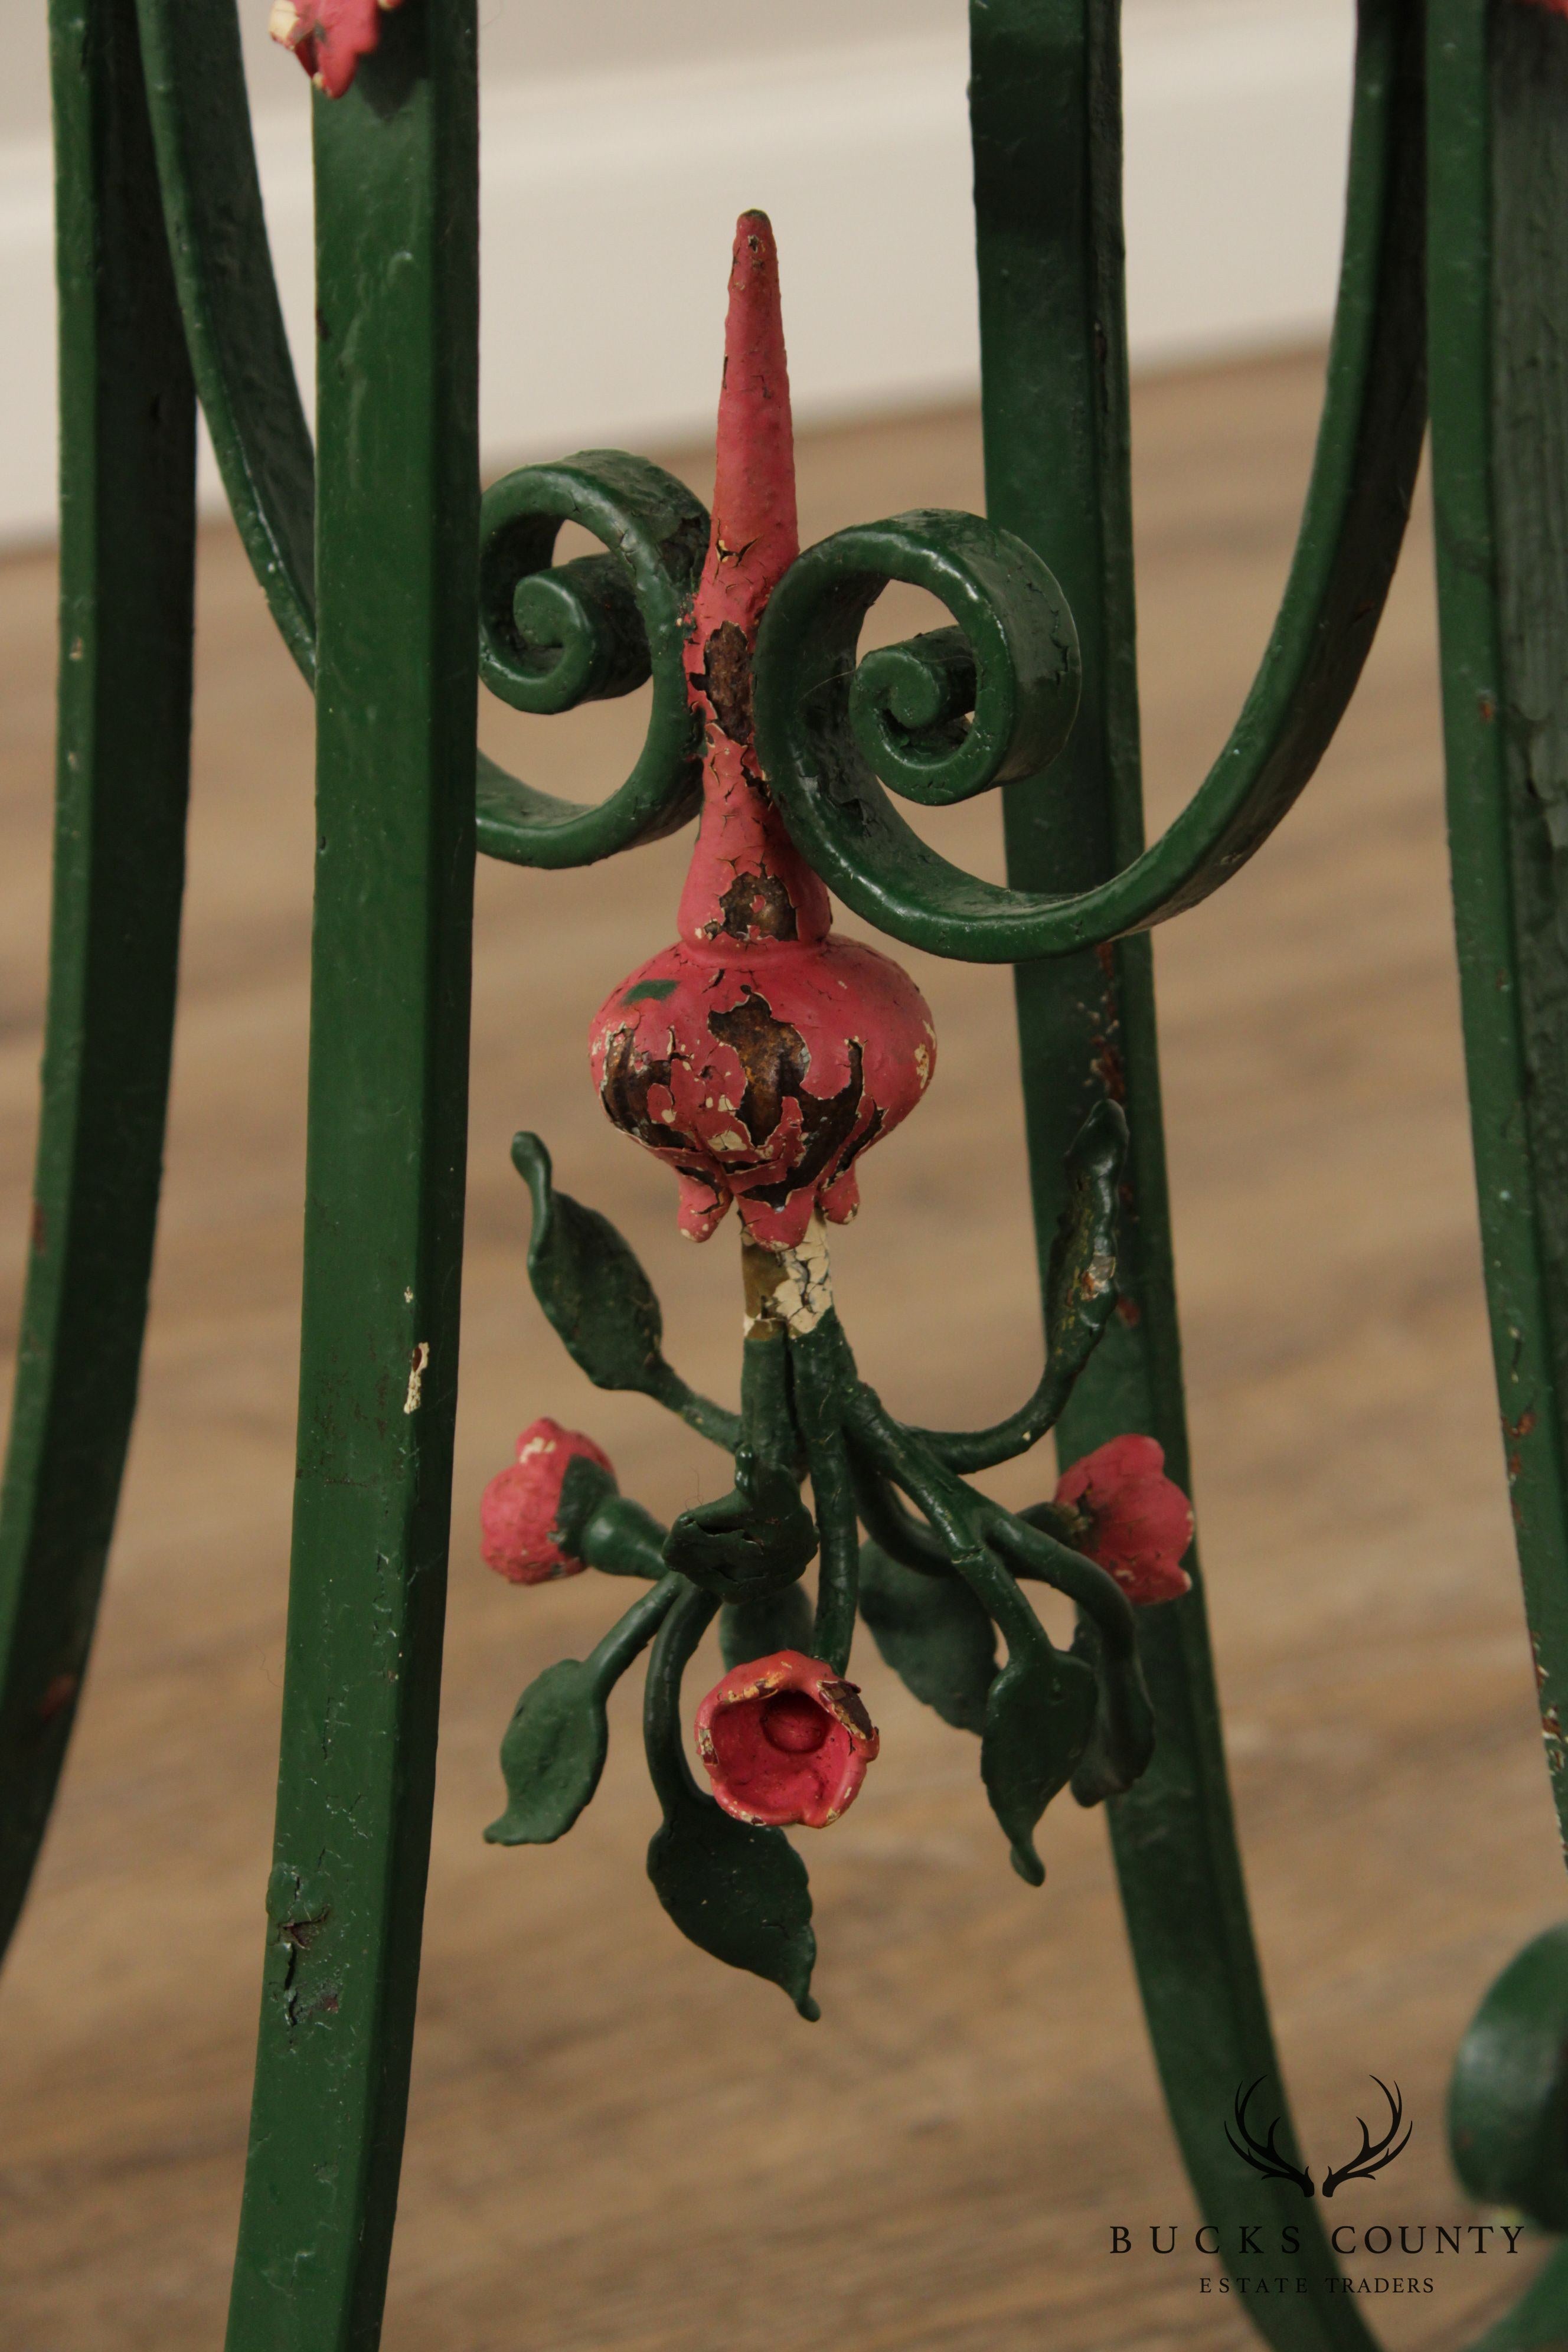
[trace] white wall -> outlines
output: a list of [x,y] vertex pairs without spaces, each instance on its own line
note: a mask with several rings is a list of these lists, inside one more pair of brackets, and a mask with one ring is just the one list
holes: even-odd
[[[707,433],[713,412],[729,237],[739,209],[763,205],[779,231],[796,408],[805,420],[967,395],[976,373],[963,0],[485,0],[483,42],[483,436],[489,463],[608,441],[639,446]],[[1130,321],[1137,365],[1318,335],[1332,302],[1344,159],[1353,0],[1125,0]],[[0,537],[48,529],[53,478],[51,253],[38,0],[0,0],[0,28],[14,17],[20,38],[0,93],[0,396],[9,426],[0,452]],[[266,0],[245,0],[248,64],[279,282],[300,366],[312,352],[307,84],[296,63],[265,41]]]
[[[773,56],[952,30],[963,22],[966,0],[479,0],[482,70],[488,81],[527,81],[596,71],[611,60],[618,67]],[[0,140],[47,132],[48,121],[46,0],[0,0],[0,53],[6,64],[0,84]],[[268,43],[266,32],[270,0],[238,0],[254,103],[258,111],[289,104],[300,69]],[[198,0],[202,5],[225,5],[225,0]]]

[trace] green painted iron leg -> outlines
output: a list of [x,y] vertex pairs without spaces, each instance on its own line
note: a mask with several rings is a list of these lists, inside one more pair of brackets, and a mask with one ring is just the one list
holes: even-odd
[[1563,341],[1568,287],[1568,22],[1510,0],[1489,16],[1475,0],[1443,0],[1432,13],[1432,256],[1434,461],[1454,888],[1484,1249],[1507,1460],[1554,1800],[1568,1831],[1568,366]]
[[[1562,341],[1568,290],[1568,21],[1515,0],[1434,0],[1429,14],[1433,461],[1453,887],[1483,1250],[1506,1459],[1546,1757],[1560,1826],[1568,1843],[1568,372]],[[1505,2176],[1518,2202],[1520,2147],[1547,2150],[1549,2174],[1561,2160],[1561,2068],[1529,2062],[1552,2033],[1526,1956],[1495,1988],[1462,2053],[1453,2103],[1456,2160],[1474,2194],[1494,2200]],[[1489,2352],[1560,2344],[1568,2337],[1568,2244],[1485,2343]],[[1551,2202],[1545,2177],[1534,2203]]]
[[[1059,578],[1079,630],[1086,688],[1076,736],[1047,776],[1010,789],[1005,816],[1010,878],[1022,887],[1082,890],[1129,863],[1142,846],[1121,214],[1120,95],[1115,0],[973,0],[973,83],[988,500],[992,519],[1030,541]],[[1368,2344],[1353,2305],[1327,2290],[1334,2257],[1295,2189],[1248,2176],[1228,2153],[1222,2128],[1238,2086],[1278,2071],[1233,1823],[1200,1583],[1190,1596],[1151,1615],[1140,1643],[1160,1731],[1153,1764],[1138,1786],[1108,1807],[1131,1937],[1167,2103],[1203,2214],[1234,2248],[1237,2222],[1297,2225],[1300,2252],[1270,2260],[1307,2286],[1252,2315],[1282,2352]],[[1163,1139],[1152,965],[1146,937],[1018,969],[1016,992],[1041,1267],[1058,1212],[1062,1163],[1075,1129],[1101,1093],[1126,1101],[1131,1145],[1123,1209],[1121,1308],[1063,1418],[1058,1435],[1065,1462],[1129,1428],[1158,1437],[1173,1477],[1190,1488]],[[1364,10],[1363,38],[1381,39],[1407,75],[1408,7]]]
[[433,1789],[457,1381],[472,881],[477,619],[477,166],[474,5],[458,0],[385,16],[382,47],[341,101],[315,100],[319,303],[318,801],[304,1312],[297,1491],[275,1855],[252,2131],[228,2339],[230,2352],[346,2352],[378,2341],[404,2130]]
[[195,400],[163,236],[131,0],[58,0],[50,16],[58,173],[61,448],[60,643],[57,811],[49,994],[31,1249],[0,1525],[0,1950],[17,1919],[54,1797],[89,1653],[135,1401],[161,1175],[179,936],[188,768],[194,532]]

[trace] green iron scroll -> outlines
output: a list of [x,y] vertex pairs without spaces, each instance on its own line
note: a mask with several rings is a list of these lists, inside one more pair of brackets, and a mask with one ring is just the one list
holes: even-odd
[[[675,828],[695,807],[697,753],[680,659],[708,519],[670,476],[620,452],[586,452],[478,493],[474,0],[403,0],[345,97],[316,100],[320,467],[290,366],[268,253],[234,13],[213,0],[52,0],[61,294],[62,579],[59,814],[37,1210],[0,1530],[0,1933],[15,1922],[47,1821],[84,1668],[132,1410],[157,1200],[178,932],[190,672],[194,376],[250,561],[318,707],[318,857],[300,1450],[283,1737],[251,2145],[229,2336],[232,2352],[321,2352],[377,2342],[405,2109],[435,1746],[458,1349],[471,853],[550,866],[584,863]],[[1488,1287],[1548,1764],[1568,1824],[1568,383],[1556,331],[1568,313],[1568,16],[1529,0],[1362,0],[1342,285],[1317,457],[1290,578],[1256,683],[1215,768],[1162,840],[1145,847],[1141,819],[1121,250],[1116,0],[972,0],[972,91],[988,520],[920,512],[845,531],[798,559],[773,596],[756,648],[757,739],[797,846],[846,901],[890,935],[956,958],[1014,962],[1042,1286],[1075,1139],[1119,1069],[1131,1140],[1116,1278],[1138,1313],[1110,1318],[1059,1423],[1064,1464],[1129,1428],[1152,1433],[1188,1484],[1147,929],[1215,890],[1252,854],[1308,782],[1354,688],[1397,557],[1421,446],[1430,358],[1454,883]],[[1159,1732],[1152,1768],[1108,1806],[1138,1972],[1174,2127],[1205,2220],[1294,2222],[1302,2293],[1248,2309],[1280,2352],[1371,2343],[1321,2232],[1280,2184],[1240,2179],[1214,2128],[1239,2083],[1279,2074],[1233,1829],[1201,1588],[1151,1615],[1140,1643]],[[1452,2136],[1468,2188],[1568,2229],[1568,1936],[1522,1954],[1485,2003],[1455,2072]],[[584,1543],[650,1589],[576,1675],[590,1697],[649,1642],[648,1712],[677,1909],[690,1799],[676,1712],[680,1668],[717,1601],[666,1565],[669,1538],[631,1504],[600,1502]],[[549,711],[653,679],[653,719],[634,773],[594,810],[550,800],[475,754],[478,678],[521,709]],[[841,1663],[852,1612],[854,1515],[918,1554],[920,1531],[864,1474],[866,1452],[902,1458],[874,1399],[814,1422],[811,1395],[848,1397],[828,1339],[794,1349],[828,1556],[817,1647]],[[937,803],[995,786],[1004,793],[1007,886],[966,877],[923,845],[889,795]],[[777,1361],[752,1349],[743,1429],[651,1360],[637,1381],[726,1446],[778,1423]],[[858,660],[859,622],[889,577],[933,588],[955,627]],[[1485,2347],[1521,2352],[1568,2340],[1568,2252],[1556,2252]],[[1043,1388],[997,1432],[911,1433],[955,1473],[1033,1442],[1059,1404]],[[537,1255],[562,1203],[531,1146]],[[603,555],[553,564],[564,522],[584,525]],[[540,1780],[539,1806],[586,1801]]]

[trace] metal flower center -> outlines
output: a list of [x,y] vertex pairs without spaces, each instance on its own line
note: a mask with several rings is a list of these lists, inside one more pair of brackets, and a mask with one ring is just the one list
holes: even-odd
[[804,1692],[786,1691],[774,1696],[762,1710],[762,1727],[769,1743],[784,1753],[802,1754],[816,1751],[824,1743],[828,1734],[828,1719],[819,1706]]

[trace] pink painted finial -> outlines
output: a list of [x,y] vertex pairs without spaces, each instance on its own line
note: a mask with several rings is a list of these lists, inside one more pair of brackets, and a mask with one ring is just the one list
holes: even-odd
[[734,241],[716,439],[716,471],[710,546],[693,614],[699,635],[731,620],[752,637],[768,596],[799,551],[790,395],[775,240],[767,215],[754,211],[741,215]]
[[712,529],[684,656],[689,701],[703,728],[703,800],[699,832],[679,912],[679,941],[643,965],[601,1007],[590,1033],[595,1079],[609,1118],[673,1168],[679,1182],[679,1226],[692,1240],[705,1240],[736,1200],[750,1241],[778,1253],[800,1249],[815,1215],[844,1223],[859,1204],[856,1159],[919,1101],[934,1066],[934,1034],[921,993],[896,962],[866,946],[828,938],[832,910],[826,887],[795,849],[771,797],[752,736],[752,663],[767,600],[798,553],[791,414],[775,245],[766,215],[748,211],[738,223],[730,280]]
[[741,215],[734,241],[717,434],[717,462],[711,534],[685,657],[690,699],[705,727],[704,801],[700,835],[678,917],[682,938],[694,946],[725,937],[742,943],[824,938],[832,920],[826,889],[794,849],[767,794],[752,742],[751,664],[759,624],[773,590],[799,552],[791,413],[776,248],[767,215],[754,211]]

